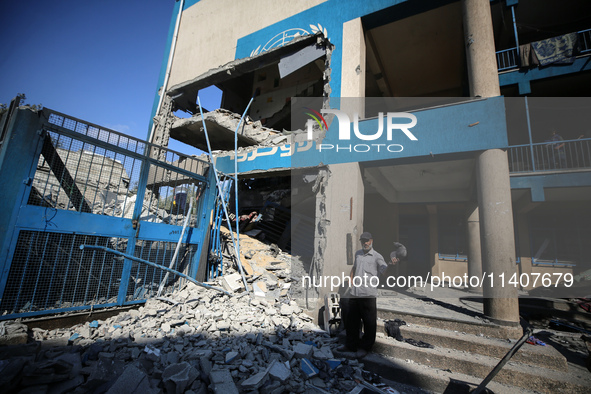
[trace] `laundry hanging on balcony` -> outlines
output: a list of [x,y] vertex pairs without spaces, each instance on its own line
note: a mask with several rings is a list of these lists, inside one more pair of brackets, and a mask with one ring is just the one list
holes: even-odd
[[535,52],[534,50],[533,52],[531,42],[526,44],[520,45],[519,50],[520,59],[520,63],[521,67],[538,67],[540,64]]
[[539,62],[540,66],[544,66],[552,64],[570,64],[574,62],[578,39],[577,33],[570,33],[567,34],[531,43],[532,48]]

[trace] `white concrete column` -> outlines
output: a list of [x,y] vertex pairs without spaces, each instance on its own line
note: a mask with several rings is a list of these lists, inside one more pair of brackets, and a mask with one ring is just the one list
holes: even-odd
[[[347,234],[351,234],[353,253],[360,248],[359,237],[362,232],[372,230],[363,228],[364,202],[364,188],[361,171],[358,163],[347,163],[329,166],[329,173],[325,190],[326,225],[324,229],[325,247],[323,254],[324,267],[321,275],[348,275],[352,267],[347,265],[346,246]],[[343,24],[343,34],[341,88],[341,97],[365,97],[365,43],[361,19],[357,18]],[[363,100],[342,100],[340,109],[350,113],[358,112],[363,117]],[[322,293],[319,300],[323,299]]]
[[[515,325],[519,325],[519,307],[516,288],[507,286],[508,278],[516,272],[515,261],[515,247],[510,185],[507,155],[505,151],[494,149],[479,154],[477,167],[478,209],[480,220],[480,232],[482,268],[484,274],[493,276],[494,281],[485,281],[483,288],[484,302],[484,313],[495,322]],[[470,92],[471,96],[490,97],[499,96],[500,92],[490,5],[490,0],[462,0],[463,21]],[[505,279],[505,287],[500,284],[501,277]],[[478,249],[474,245],[473,250]]]
[[[508,285],[509,278],[516,273],[513,215],[507,155],[505,151],[498,149],[492,149],[481,153],[478,158],[477,169],[477,181],[482,251],[482,268],[486,276],[483,288],[484,302],[484,313],[494,322],[511,325],[519,325],[519,308],[516,288]],[[500,281],[504,279],[504,286]]]
[[[479,211],[478,206],[475,204],[468,208],[467,228],[468,264],[468,276],[471,277],[475,276],[479,278],[482,277],[482,263],[481,250],[480,227]],[[471,287],[469,283],[468,284],[470,291],[482,293],[482,287]]]
[[[361,171],[358,163],[344,163],[330,166],[325,189],[325,197],[324,201],[326,212],[326,218],[321,229],[325,242],[325,247],[320,256],[323,265],[322,276],[336,276],[340,277],[343,273],[348,276],[353,266],[347,265],[347,234],[351,234],[351,246],[353,253],[361,247],[359,237],[363,231],[372,231],[372,229],[363,227],[364,203],[364,188]],[[323,295],[331,289],[325,289],[319,293],[320,301],[324,300]]]
[[439,247],[438,214],[436,205],[425,205],[428,213],[429,233],[429,263],[430,265],[429,270],[432,276],[439,276],[441,272],[441,268],[439,262]]
[[500,95],[500,90],[497,67],[490,4],[490,0],[462,0],[463,21],[467,63],[470,88],[470,96],[493,97]]
[[361,18],[357,18],[343,24],[342,68],[341,81],[341,97],[365,97],[366,50],[364,34]]

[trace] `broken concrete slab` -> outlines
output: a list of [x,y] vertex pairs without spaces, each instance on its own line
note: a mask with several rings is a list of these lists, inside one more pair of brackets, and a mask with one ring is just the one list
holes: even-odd
[[325,345],[320,348],[313,348],[313,357],[320,360],[328,360],[333,358],[334,356],[330,347],[330,346]]
[[234,382],[231,374],[229,370],[212,370],[209,375],[209,379],[211,383],[211,387],[214,393],[218,394],[238,394],[239,392]]
[[297,343],[293,349],[295,353],[295,357],[300,358],[308,358],[312,356],[313,352],[313,346],[308,344],[303,343],[299,342],[301,343]]
[[167,393],[172,394],[183,394],[189,386],[199,377],[199,371],[187,362],[182,362],[180,363],[174,364],[167,367],[162,374],[162,380]]
[[266,286],[264,282],[257,282],[253,284],[253,292],[255,296],[264,298],[266,295],[266,290],[267,290]]
[[11,345],[26,344],[28,337],[27,330],[27,326],[19,322],[15,321],[2,321],[0,324],[0,346],[7,345]]
[[[241,115],[222,109],[219,109],[206,113],[202,116],[198,114],[190,118],[177,119],[173,124],[170,133],[171,138],[176,139],[202,150],[207,151],[208,149],[202,124],[205,122],[212,150],[234,150],[235,131],[240,123]],[[263,127],[260,122],[255,122],[247,120],[242,123],[238,135],[238,147],[245,147],[257,145],[266,140],[269,136],[277,133],[276,131]]]
[[269,367],[269,374],[272,379],[280,381],[282,383],[284,383],[290,378],[291,374],[290,368],[284,363],[280,362],[276,360]]
[[23,370],[24,366],[31,360],[23,357],[18,357],[7,360],[0,360],[0,386],[7,390],[10,390],[17,385],[19,376]]
[[226,364],[231,363],[239,356],[239,353],[235,351],[231,351],[227,353],[225,359]]
[[236,292],[240,290],[244,290],[244,285],[242,280],[242,276],[238,273],[231,274],[222,276],[222,284],[223,288],[229,292]]
[[72,371],[73,365],[63,360],[48,360],[39,363],[35,363],[33,366],[29,367],[25,373],[22,385],[29,386],[41,385],[64,381],[70,377],[70,372]]
[[133,364],[126,367],[122,374],[117,379],[113,385],[109,389],[105,394],[142,394],[157,393],[158,391],[150,386],[149,379],[145,372]]
[[255,390],[262,386],[266,381],[268,378],[269,371],[268,370],[264,370],[250,377],[244,381],[243,381],[241,385],[242,389],[247,390]]

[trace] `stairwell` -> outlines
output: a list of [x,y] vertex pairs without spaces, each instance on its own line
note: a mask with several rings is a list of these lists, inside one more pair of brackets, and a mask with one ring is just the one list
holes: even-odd
[[[513,346],[522,334],[521,327],[510,328],[493,324],[477,316],[462,318],[456,313],[448,313],[442,309],[415,307],[414,311],[408,310],[408,301],[400,302],[401,306],[397,311],[394,302],[378,302],[378,336],[372,352],[362,360],[365,369],[378,374],[385,379],[440,393],[469,393],[479,385]],[[538,346],[525,343],[486,387],[494,393],[591,393],[591,374],[584,366],[569,362],[565,356],[549,344],[545,346]],[[384,327],[384,320],[397,318],[407,323],[400,327],[402,336],[433,345],[433,348],[421,348],[387,336]],[[414,303],[425,302],[414,299]]]

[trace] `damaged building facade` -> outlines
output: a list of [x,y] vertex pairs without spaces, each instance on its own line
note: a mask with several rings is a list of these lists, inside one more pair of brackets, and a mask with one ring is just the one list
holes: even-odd
[[[361,232],[371,231],[376,249],[387,257],[395,240],[406,244],[409,254],[398,275],[438,278],[485,278],[493,274],[497,281],[477,285],[465,279],[460,285],[484,292],[484,312],[492,321],[516,328],[519,321],[518,290],[547,290],[550,286],[530,279],[548,274],[553,286],[566,278],[578,283],[590,265],[591,135],[583,117],[591,103],[585,97],[591,76],[591,20],[579,17],[591,13],[586,1],[569,2],[520,0],[506,1],[470,0],[453,1],[383,0],[369,2],[308,0],[295,2],[177,1],[170,29],[169,50],[163,66],[149,142],[166,147],[170,137],[206,151],[205,123],[217,169],[228,175],[238,166],[240,214],[264,210],[277,216],[281,210],[289,215],[268,240],[290,249],[294,257],[294,272],[320,277],[348,275]],[[417,120],[410,130],[391,128],[373,145],[368,140],[382,121],[394,122],[384,114],[393,113]],[[197,98],[200,91],[214,85],[223,91],[221,108],[200,115]],[[330,288],[305,288],[297,301],[310,310],[318,309]],[[351,140],[343,141],[336,107],[346,113],[357,128]],[[235,130],[245,109],[248,115],[237,133],[238,150],[234,150]],[[498,281],[512,278],[517,285],[500,286]],[[563,140],[552,140],[552,131],[557,131]]]

